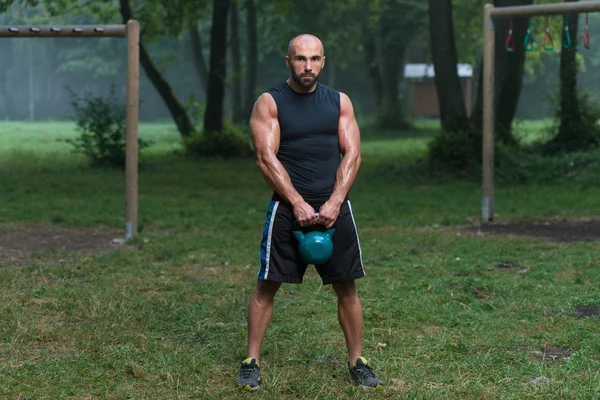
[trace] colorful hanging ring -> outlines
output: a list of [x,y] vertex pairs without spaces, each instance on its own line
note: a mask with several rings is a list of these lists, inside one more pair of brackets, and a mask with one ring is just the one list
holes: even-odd
[[584,34],[584,45],[588,50],[590,47],[589,31],[588,18],[588,14],[586,14],[586,22]]
[[532,51],[534,47],[534,41],[532,36],[531,33],[530,21],[528,20],[527,32],[524,41],[524,46],[526,51]]
[[509,24],[509,32],[505,42],[505,48],[508,52],[512,52],[515,50],[515,46],[514,42],[513,35],[512,18]]
[[[554,49],[554,45],[552,36],[550,32],[549,22],[549,18],[547,16],[546,19],[546,23],[547,21],[546,32],[543,41],[543,45],[546,51],[551,51]],[[548,39],[550,42],[549,46],[547,43]]]
[[565,16],[565,25],[564,32],[563,47],[566,48],[570,48],[571,46],[571,40],[569,30],[568,16]]

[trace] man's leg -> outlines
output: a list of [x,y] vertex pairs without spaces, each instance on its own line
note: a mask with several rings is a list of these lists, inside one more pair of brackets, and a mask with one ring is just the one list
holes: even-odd
[[252,297],[248,306],[248,313],[247,324],[248,328],[247,357],[242,363],[236,381],[236,385],[248,391],[257,390],[260,386],[260,369],[259,362],[260,349],[267,329],[270,323],[273,311],[273,303],[274,297],[281,285],[281,282],[268,281],[259,279],[254,290]]
[[255,359],[258,366],[260,363],[259,358],[261,346],[267,329],[270,323],[273,311],[273,305],[274,297],[281,285],[281,282],[258,280],[248,308],[248,320],[247,318],[248,330],[247,357]]
[[337,283],[332,285],[337,296],[338,300],[338,319],[344,334],[349,356],[349,365],[350,379],[366,388],[382,388],[382,382],[377,376],[364,357],[362,357],[362,331],[363,323],[362,306],[356,290],[355,281],[350,281],[343,283]]
[[334,226],[336,230],[333,236],[333,253],[329,261],[323,265],[317,265],[317,270],[322,278],[324,284],[331,284],[337,296],[338,304],[338,320],[343,331],[348,351],[350,379],[366,388],[382,388],[382,382],[376,375],[362,354],[362,341],[363,319],[362,305],[356,290],[355,280],[365,276],[358,234],[349,201],[343,203],[338,219]]
[[361,356],[362,350],[362,333],[363,323],[362,306],[356,290],[355,280],[350,282],[338,283],[332,285],[338,300],[338,319],[344,334],[350,360],[350,367],[355,366],[357,359]]

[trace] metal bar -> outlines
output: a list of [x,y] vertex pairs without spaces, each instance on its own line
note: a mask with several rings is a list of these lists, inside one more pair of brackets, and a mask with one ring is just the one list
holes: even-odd
[[58,25],[56,26],[0,26],[0,37],[126,37],[126,25]]
[[596,12],[600,11],[600,1],[596,0],[591,1],[562,3],[554,4],[544,4],[520,6],[497,7],[492,12],[490,17],[494,18],[527,17],[557,15],[577,13]]
[[495,107],[494,103],[495,77],[494,67],[495,61],[495,31],[491,15],[494,11],[494,5],[487,3],[484,8],[483,29],[484,27],[484,49],[483,72],[483,132],[482,145],[483,177],[482,188],[483,192],[482,205],[482,222],[488,222],[494,219],[494,135]]

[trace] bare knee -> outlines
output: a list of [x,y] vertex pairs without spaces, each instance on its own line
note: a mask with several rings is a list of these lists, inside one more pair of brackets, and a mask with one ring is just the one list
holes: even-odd
[[332,285],[335,292],[337,296],[339,301],[346,302],[355,302],[359,300],[354,280],[350,282],[346,282],[334,284]]
[[274,297],[281,286],[281,282],[266,281],[262,280],[258,280],[253,294],[252,302],[260,307],[264,307],[272,304]]

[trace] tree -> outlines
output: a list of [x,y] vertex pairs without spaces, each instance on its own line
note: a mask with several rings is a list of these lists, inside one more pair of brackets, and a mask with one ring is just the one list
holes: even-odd
[[403,82],[404,74],[403,75],[407,50],[414,39],[426,25],[427,6],[422,1],[410,0],[382,0],[378,2],[370,2],[371,17],[375,24],[363,23],[362,28],[362,41],[365,52],[366,67],[372,83],[373,93],[377,107],[377,115],[378,125],[390,129],[405,129],[409,127],[402,111],[400,91]]
[[372,26],[370,26],[367,19],[364,18],[362,28],[362,44],[365,64],[369,78],[371,82],[374,102],[377,109],[381,107],[383,100],[383,84],[377,56],[377,44],[378,38],[376,33]]
[[[131,5],[129,0],[119,0],[119,11],[122,23],[126,23],[129,19],[138,18],[141,22],[140,57],[140,63],[146,74],[163,100],[173,118],[182,136],[188,136],[195,130],[186,110],[176,97],[171,86],[161,73],[151,57],[143,41],[151,42],[163,34],[170,35],[178,34],[183,26],[189,25],[189,21],[197,19],[203,4],[190,0],[165,1],[161,0],[147,0],[142,3],[139,16],[134,16]],[[0,11],[4,11],[15,3],[27,6],[35,6],[39,3],[43,4],[51,15],[58,16],[69,12],[80,5],[76,0],[47,0],[43,1],[17,0],[5,0],[0,3]],[[95,1],[86,6],[86,12],[97,15],[102,19],[109,19],[113,15],[112,2],[101,2]]]
[[[496,138],[502,143],[513,145],[517,142],[512,134],[512,123],[514,119],[523,82],[525,54],[522,44],[525,37],[527,26],[527,18],[513,18],[513,40],[516,45],[514,52],[507,52],[505,46],[510,20],[504,19],[499,19],[494,22],[495,30],[495,95],[496,117],[495,126]],[[435,82],[440,100],[442,126],[452,130],[465,127],[464,122],[450,123],[448,119],[461,122],[461,117],[456,110],[464,109],[464,96],[459,82],[457,69],[449,64],[456,64],[456,46],[452,43],[456,39],[449,33],[453,23],[452,16],[449,12],[437,14],[439,9],[445,9],[453,4],[448,4],[448,0],[430,0],[430,17],[432,12],[434,20],[429,22],[437,26],[430,26],[432,51],[438,54],[432,54],[437,75],[437,65],[441,65],[443,77]],[[482,115],[483,107],[482,76],[480,75],[478,86],[476,103],[469,122],[474,131],[481,132],[483,124]],[[498,7],[532,4],[532,0],[495,0],[494,4]],[[472,7],[473,3],[467,6]]]
[[231,78],[232,106],[233,109],[232,118],[235,123],[243,122],[244,116],[242,105],[242,96],[241,85],[243,76],[242,75],[241,54],[240,47],[239,24],[239,16],[237,0],[231,0],[229,19],[230,25],[230,42],[231,64],[232,71]]
[[[482,94],[482,79],[480,75],[477,103],[468,124],[451,122],[447,119],[450,114],[456,121],[460,121],[460,111],[453,107],[460,107],[453,103],[452,97],[462,97],[463,93],[458,83],[457,68],[446,64],[442,69],[442,79],[435,81],[439,89],[440,105],[447,108],[442,113],[442,124],[450,135],[442,134],[433,141],[429,149],[429,157],[433,164],[441,164],[445,170],[465,170],[481,163],[481,147],[483,99]],[[494,21],[496,45],[495,50],[495,97],[494,101],[496,112],[495,128],[497,133],[494,139],[509,145],[516,144],[511,128],[521,90],[524,68],[524,46],[515,46],[515,51],[509,54],[504,48],[509,21],[500,19]],[[455,40],[453,36],[448,34],[452,15],[444,13],[446,19],[443,23],[444,16],[436,14],[436,10],[432,10],[434,14],[434,23],[441,25],[440,30],[446,29],[445,34],[432,27],[432,51],[443,52],[433,56],[441,63],[456,64],[456,48],[449,42]],[[515,44],[523,44],[526,28],[525,19],[514,19],[513,33]],[[531,4],[531,0],[495,0],[495,6]],[[441,3],[432,1],[429,5],[439,7]],[[464,103],[464,99],[457,103]]]
[[[170,85],[157,68],[140,38],[140,62],[147,75],[161,96],[172,116],[182,136],[186,137],[191,135],[195,130],[192,122],[188,115],[186,110],[176,97]],[[120,10],[122,17],[124,23],[133,18],[129,0],[120,0]]]
[[[504,48],[510,24],[510,19],[500,19],[495,22],[495,86],[494,91],[495,97],[494,101],[495,107],[495,138],[504,144],[515,145],[516,141],[512,133],[512,126],[523,84],[525,57],[525,51],[522,44],[526,35],[527,25],[527,18],[512,18],[513,28],[513,37],[515,48],[514,52],[509,52]],[[472,116],[472,122],[476,131],[481,131],[483,126],[482,114],[483,110],[483,94],[482,77],[480,76],[477,95],[477,99]],[[494,4],[499,7],[522,5],[531,5],[533,0],[495,0]]]
[[188,31],[188,35],[190,39],[190,43],[193,56],[194,64],[197,74],[199,78],[204,91],[206,91],[208,86],[208,68],[204,59],[202,42],[199,30],[197,24],[193,24]]
[[207,92],[207,101],[204,119],[204,129],[206,133],[217,133],[223,131],[223,103],[225,95],[226,65],[227,34],[228,26],[227,22],[230,4],[230,0],[213,0],[213,12],[211,32],[209,73],[209,78]]
[[[577,57],[578,14],[570,14],[563,17],[563,46],[561,50],[559,71],[560,81],[559,102],[557,111],[558,121],[558,131],[556,135],[543,149],[548,152],[557,153],[585,150],[598,144],[600,133],[596,123],[599,115],[585,93],[578,88],[577,79],[579,68]],[[578,0],[566,0],[571,3]],[[564,45],[565,41],[568,45]]]
[[244,109],[243,114],[245,119],[250,118],[253,106],[256,99],[256,93],[255,95],[257,80],[258,60],[259,50],[258,52],[257,14],[254,2],[254,0],[245,0],[246,20],[247,49],[246,50],[246,81],[244,101]]
[[467,129],[469,121],[467,115],[461,83],[457,71],[458,61],[454,36],[452,4],[452,0],[429,0],[429,25],[431,52],[435,74],[435,83],[437,92],[442,129],[448,131],[458,131]]
[[[554,141],[563,143],[576,142],[580,139],[585,139],[588,134],[581,128],[585,128],[581,113],[577,87],[577,77],[578,69],[576,57],[577,49],[578,15],[574,14],[563,16],[564,23],[563,30],[568,29],[568,33],[571,46],[567,48],[563,46],[560,56],[560,124],[558,134]],[[575,2],[578,0],[565,0],[568,2]]]

